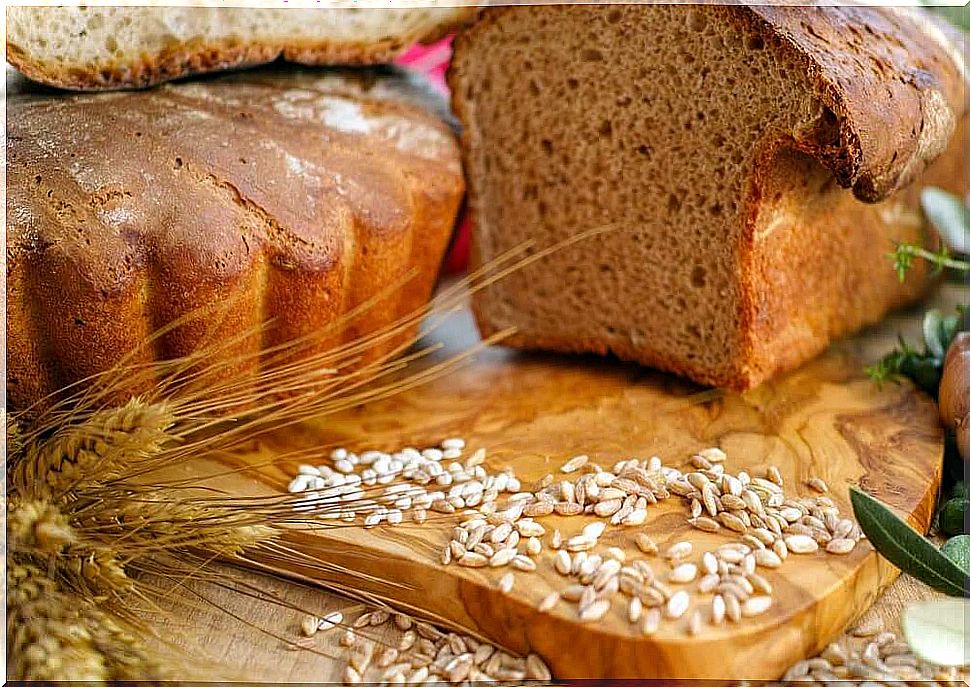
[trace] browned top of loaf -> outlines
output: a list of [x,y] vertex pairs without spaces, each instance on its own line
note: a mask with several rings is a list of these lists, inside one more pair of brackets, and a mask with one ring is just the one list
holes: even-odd
[[[457,146],[449,126],[418,103],[426,93],[399,70],[341,71],[265,71],[162,87],[148,92],[50,97],[17,81],[8,100],[7,187],[7,272],[8,276],[27,253],[58,248],[108,297],[128,283],[132,273],[145,268],[152,253],[181,257],[186,269],[206,263],[206,278],[231,279],[250,268],[250,253],[263,250],[275,264],[307,270],[324,269],[328,261],[350,249],[340,228],[355,218],[392,235],[409,225],[414,210],[411,189],[417,179],[427,193],[457,194],[462,185]],[[376,78],[375,74],[394,71],[399,79]]]
[[756,6],[743,8],[765,33],[778,36],[799,55],[807,77],[821,102],[831,111],[829,132],[806,132],[803,148],[829,168],[842,186],[851,187],[858,198],[874,203],[914,180],[947,146],[957,121],[966,111],[966,67],[961,48],[965,39],[958,31],[919,8],[843,6],[829,7]]

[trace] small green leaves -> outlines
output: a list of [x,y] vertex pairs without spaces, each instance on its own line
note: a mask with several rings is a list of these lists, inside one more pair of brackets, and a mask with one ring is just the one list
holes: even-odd
[[967,600],[948,599],[937,600],[908,605],[904,610],[902,616],[902,629],[907,642],[911,648],[921,659],[937,665],[950,666],[962,666],[970,663],[970,651],[966,626],[970,605]]
[[876,364],[866,367],[866,371],[870,378],[879,383],[890,381],[901,375],[909,378],[930,395],[936,397],[939,385],[946,352],[957,333],[966,327],[965,314],[963,307],[958,307],[958,313],[944,316],[941,311],[934,309],[926,313],[922,324],[924,347],[921,352],[900,338],[898,347],[885,356]]
[[966,497],[956,497],[948,500],[944,503],[940,511],[939,519],[940,529],[946,534],[951,536],[961,534],[965,531],[965,522],[967,511],[967,507],[970,502]]
[[965,575],[970,575],[970,535],[961,534],[950,539],[939,549],[945,556],[958,565]]
[[905,573],[909,574],[937,590],[952,596],[963,596],[966,592],[967,577],[963,569],[876,499],[855,488],[851,488],[850,496],[856,519],[869,540],[880,554]]
[[926,187],[921,194],[921,205],[924,213],[942,239],[944,245],[939,251],[933,252],[915,244],[899,243],[889,255],[893,261],[895,270],[900,280],[904,281],[907,273],[917,258],[925,260],[931,264],[935,272],[948,268],[963,272],[970,271],[970,262],[953,257],[954,253],[964,254],[970,251],[970,220],[968,210],[960,198],[936,187]]
[[925,187],[921,194],[921,205],[924,212],[948,248],[957,253],[970,253],[970,219],[967,208],[961,200],[956,196],[936,187]]

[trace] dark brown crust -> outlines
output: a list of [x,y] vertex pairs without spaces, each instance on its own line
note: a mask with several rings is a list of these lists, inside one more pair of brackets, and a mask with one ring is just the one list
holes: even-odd
[[[65,385],[109,369],[136,351],[132,364],[182,357],[208,343],[239,340],[218,350],[210,362],[228,362],[224,374],[238,390],[266,364],[259,353],[276,344],[313,336],[298,352],[303,357],[382,328],[428,301],[464,190],[456,145],[449,127],[413,103],[422,96],[398,97],[407,80],[379,89],[393,77],[360,79],[357,72],[342,72],[340,82],[319,82],[325,73],[291,70],[253,72],[145,92],[55,97],[12,95],[8,100],[7,312],[9,400],[14,408],[25,408]],[[359,106],[366,114],[429,132],[435,149],[397,149],[392,134],[376,125],[366,134],[353,131],[354,123],[326,125],[327,99],[338,96]],[[222,303],[216,316],[192,320],[157,339],[153,332],[204,307]],[[355,306],[386,293],[372,309],[350,321],[343,319]],[[370,358],[388,353],[402,341],[401,336],[369,350]],[[119,397],[146,390],[121,387]],[[417,276],[401,283],[413,269]]]
[[917,8],[844,6],[834,7],[798,7],[761,5],[743,8],[767,35],[778,36],[798,55],[814,92],[828,111],[819,129],[807,132],[797,146],[824,164],[844,187],[851,187],[858,198],[869,203],[881,200],[913,181],[944,150],[956,123],[966,112],[965,83],[952,56],[925,28],[947,32],[929,13]]
[[471,8],[450,22],[437,26],[425,34],[413,36],[413,40],[398,38],[388,38],[375,42],[353,42],[311,41],[267,44],[243,44],[227,41],[197,41],[187,44],[181,44],[157,54],[143,54],[137,61],[115,60],[69,69],[60,64],[46,64],[32,60],[19,46],[6,41],[7,61],[29,78],[52,87],[78,91],[102,91],[148,87],[192,75],[263,65],[280,58],[286,61],[313,66],[365,66],[389,63],[406,50],[412,42],[428,43],[436,41],[458,28],[474,16],[475,11]]

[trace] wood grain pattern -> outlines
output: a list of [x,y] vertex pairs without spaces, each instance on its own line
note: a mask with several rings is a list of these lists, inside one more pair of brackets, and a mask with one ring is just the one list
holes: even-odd
[[[218,486],[233,493],[257,496],[279,493],[296,469],[295,461],[265,461],[297,449],[326,455],[326,446],[340,444],[356,449],[430,445],[456,433],[489,450],[490,469],[513,463],[524,484],[556,469],[567,457],[582,452],[607,465],[622,457],[660,455],[671,465],[682,464],[694,450],[718,444],[729,454],[728,470],[759,470],[772,463],[804,494],[803,480],[815,474],[826,479],[844,512],[848,512],[847,485],[857,483],[894,506],[922,530],[928,526],[939,478],[942,438],[934,403],[907,385],[876,388],[861,374],[861,360],[875,339],[885,344],[886,334],[875,333],[841,346],[786,378],[743,395],[708,397],[673,379],[634,367],[593,360],[512,354],[496,348],[483,352],[472,365],[441,381],[388,400],[260,438],[258,449],[233,459],[235,466],[260,468],[218,478]],[[602,623],[577,624],[574,607],[562,605],[549,614],[537,614],[535,604],[551,590],[565,586],[545,553],[537,573],[520,573],[511,596],[499,593],[494,584],[503,571],[441,567],[436,559],[454,521],[440,516],[425,524],[367,530],[357,527],[293,527],[286,543],[306,555],[303,564],[260,558],[253,562],[304,581],[341,585],[394,598],[399,605],[440,617],[522,652],[532,650],[546,658],[557,677],[639,677],[776,678],[788,664],[821,648],[873,602],[881,588],[897,574],[865,544],[846,558],[820,555],[796,559],[769,577],[775,587],[776,604],[765,616],[686,637],[682,622],[666,624],[654,638],[641,637],[625,620],[617,603]],[[644,529],[660,543],[685,538],[714,545],[724,538],[688,530],[681,501],[673,499],[653,509]],[[447,346],[439,358],[470,343],[468,323],[460,320],[444,330]],[[633,530],[609,530],[600,542],[633,550]],[[565,535],[579,530],[586,519],[549,518]],[[196,476],[225,467],[197,462],[183,468]],[[338,571],[326,564],[339,564],[355,574]]]

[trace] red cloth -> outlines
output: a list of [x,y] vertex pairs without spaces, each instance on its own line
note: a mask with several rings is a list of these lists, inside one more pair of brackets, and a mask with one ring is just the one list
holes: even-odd
[[[449,93],[445,78],[445,74],[452,52],[451,47],[452,37],[450,36],[431,45],[415,45],[402,54],[396,61],[400,65],[423,72],[446,98]],[[444,274],[463,273],[467,269],[470,243],[470,227],[467,217],[461,216],[443,265]]]

